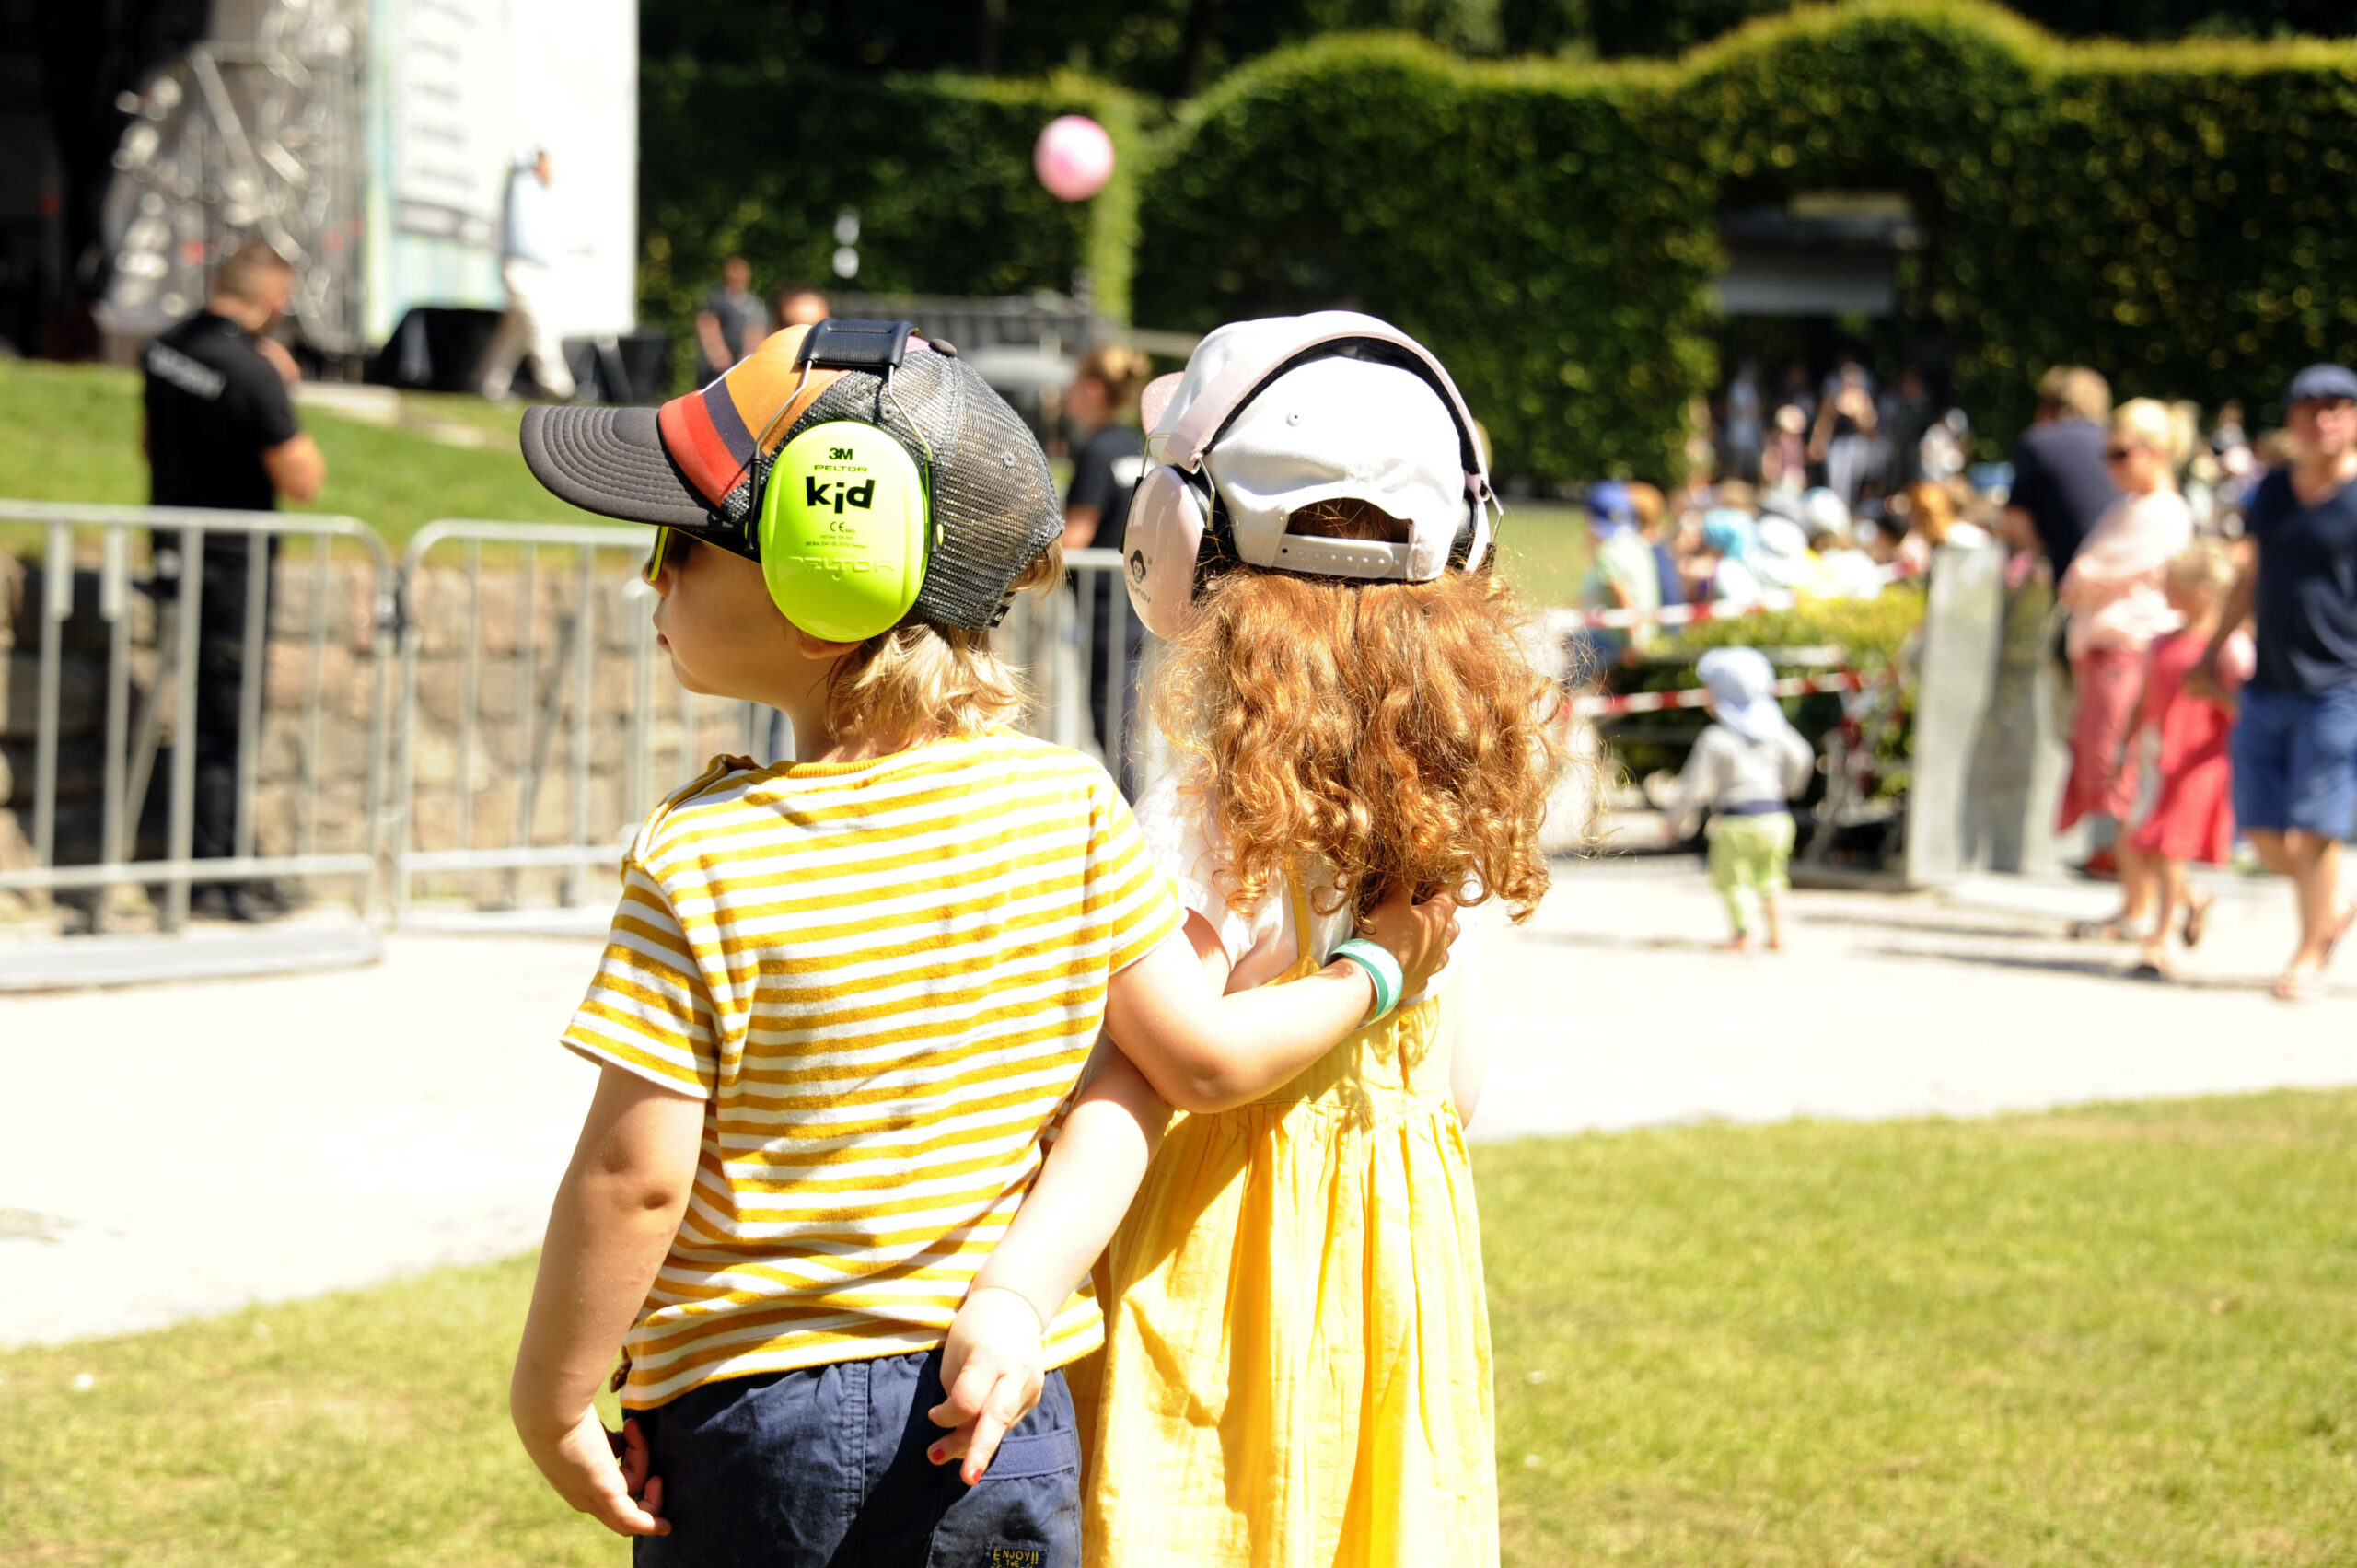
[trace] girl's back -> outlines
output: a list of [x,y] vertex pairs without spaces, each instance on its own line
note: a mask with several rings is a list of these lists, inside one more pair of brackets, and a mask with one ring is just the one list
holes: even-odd
[[[1380,321],[1336,312],[1230,325],[1208,336],[1164,402],[1145,399],[1157,470],[1142,482],[1132,596],[1171,648],[1158,680],[1155,717],[1181,759],[1177,777],[1140,804],[1155,862],[1178,883],[1197,953],[1231,987],[1309,974],[1387,893],[1501,902],[1526,918],[1548,883],[1538,835],[1556,758],[1538,720],[1555,693],[1530,668],[1512,593],[1487,571],[1489,493],[1476,427],[1438,362]],[[1096,1564],[1371,1565],[1495,1562],[1497,1545],[1491,1370],[1478,1225],[1460,1110],[1470,1110],[1480,1056],[1469,958],[1453,960],[1423,994],[1374,1018],[1271,1094],[1171,1125],[1108,1253],[1112,1294],[1085,1542]]]

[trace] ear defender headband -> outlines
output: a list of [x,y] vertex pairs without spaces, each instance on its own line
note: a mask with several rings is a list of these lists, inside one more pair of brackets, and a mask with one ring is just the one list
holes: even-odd
[[[1284,342],[1271,354],[1237,358],[1197,394],[1168,435],[1150,440],[1150,450],[1161,464],[1145,471],[1133,493],[1126,532],[1125,576],[1132,602],[1149,630],[1167,640],[1184,633],[1201,586],[1222,563],[1239,560],[1214,480],[1203,466],[1207,453],[1247,405],[1279,377],[1312,360],[1335,356],[1359,358],[1408,369],[1429,384],[1446,407],[1458,434],[1467,511],[1448,552],[1446,566],[1471,572],[1485,563],[1492,546],[1489,510],[1495,503],[1469,412],[1445,368],[1422,344],[1372,319],[1364,319]],[[1376,545],[1360,563],[1355,540],[1318,540],[1315,553],[1332,575],[1363,577],[1390,575],[1364,569],[1379,556],[1387,567],[1391,547]],[[1141,412],[1149,432],[1158,430],[1179,379],[1175,377],[1145,391]]]

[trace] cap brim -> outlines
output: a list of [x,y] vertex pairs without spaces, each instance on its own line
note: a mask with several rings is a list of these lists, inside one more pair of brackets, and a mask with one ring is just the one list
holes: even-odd
[[524,412],[520,436],[523,457],[533,476],[558,498],[588,511],[623,520],[689,528],[710,526],[714,511],[682,476],[662,447],[656,409],[537,405]]
[[1184,379],[1184,372],[1170,372],[1148,381],[1141,393],[1140,416],[1142,428],[1150,435],[1157,430]]

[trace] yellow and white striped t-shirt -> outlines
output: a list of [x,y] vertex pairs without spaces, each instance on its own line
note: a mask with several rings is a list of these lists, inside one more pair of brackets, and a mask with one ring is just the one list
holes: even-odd
[[[765,770],[728,758],[653,815],[623,864],[624,890],[597,980],[563,1037],[580,1053],[709,1101],[699,1170],[681,1227],[627,1340],[626,1407],[648,1409],[707,1381],[929,1349],[941,1342],[974,1274],[1002,1235],[1042,1160],[1041,1136],[1074,1087],[1100,1025],[1109,977],[1179,930],[1181,916],[1110,779],[1094,761],[1027,737],[1003,732],[933,744],[863,763],[784,765]],[[1101,1340],[1100,1313],[1086,1282],[1049,1327],[1051,1366],[1087,1354]]]

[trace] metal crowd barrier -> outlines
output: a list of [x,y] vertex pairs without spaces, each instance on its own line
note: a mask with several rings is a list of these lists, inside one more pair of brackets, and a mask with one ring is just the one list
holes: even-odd
[[[110,887],[161,884],[158,925],[175,931],[186,921],[192,885],[273,878],[353,878],[359,912],[411,919],[422,899],[452,894],[497,911],[544,903],[545,883],[561,907],[605,902],[588,874],[611,865],[656,800],[726,751],[771,761],[792,753],[782,716],[756,704],[695,696],[671,682],[653,638],[652,591],[638,577],[651,535],[645,528],[440,519],[418,530],[396,567],[376,531],[353,517],[0,501],[0,519],[41,529],[39,601],[21,619],[37,624],[29,868],[0,869],[0,889],[60,894],[94,889],[93,928],[106,920]],[[1070,552],[1071,587],[1022,599],[999,635],[1002,650],[1024,670],[1035,701],[1027,726],[1055,742],[1093,752],[1091,592],[1110,604],[1111,648],[1125,647],[1134,622],[1115,550]],[[205,537],[226,533],[286,546],[248,552],[232,854],[195,857],[196,752],[184,716],[198,712]],[[75,642],[105,652],[99,840],[92,864],[59,865],[61,757],[80,730],[65,722],[67,642],[78,580],[86,590]],[[295,751],[287,794],[274,798],[267,844],[257,820],[273,601],[279,603],[279,680],[299,679],[298,717],[268,732]],[[354,830],[323,830],[322,787],[332,752],[366,775]],[[162,852],[140,857],[140,819],[166,734],[171,736]],[[1138,739],[1133,678],[1109,683],[1109,734],[1131,737],[1131,779],[1154,773]],[[333,634],[360,657],[344,699],[326,691],[321,674]],[[144,577],[134,569],[147,529],[182,563],[176,578]],[[155,648],[134,645],[135,591],[157,598]],[[339,599],[352,605],[348,626],[332,626]],[[366,594],[352,594],[354,564],[364,570]],[[19,703],[26,624],[17,627]]]
[[[389,876],[393,917],[417,919],[423,889],[470,899],[479,907],[529,912],[525,877],[555,874],[557,907],[603,906],[605,889],[590,894],[586,873],[612,865],[661,793],[689,782],[724,750],[771,762],[792,753],[783,717],[758,704],[697,696],[672,683],[660,663],[651,621],[652,592],[638,577],[652,535],[644,527],[439,519],[420,529],[404,552]],[[1078,749],[1096,750],[1088,698],[1093,646],[1080,596],[1101,580],[1113,591],[1116,635],[1132,621],[1119,552],[1090,550],[1068,555],[1077,591],[1028,598],[1002,633],[1004,650],[1026,669],[1037,703],[1030,724],[1037,733]],[[422,692],[436,672],[448,745],[428,744]],[[486,596],[486,552],[513,586],[511,603]],[[1133,707],[1123,682],[1109,697],[1116,734]],[[484,715],[493,699],[506,714],[494,726]],[[547,790],[560,794],[562,811],[545,809]],[[428,770],[430,751],[447,764]]]
[[[781,716],[761,704],[697,696],[658,674],[650,589],[640,578],[653,530],[631,525],[552,525],[455,518],[432,521],[414,535],[402,557],[402,618],[391,882],[393,917],[412,918],[423,880],[495,910],[526,909],[529,874],[556,874],[555,902],[567,909],[606,900],[588,897],[587,872],[617,865],[631,834],[664,793],[690,781],[723,750],[770,762],[788,749]],[[421,688],[432,662],[442,667],[451,734],[447,780],[424,779]],[[487,596],[486,546],[513,586],[512,602]],[[544,795],[562,792],[561,821],[548,821]],[[506,710],[504,721],[485,722],[487,701]]]
[[[279,878],[354,877],[364,912],[376,903],[388,720],[385,698],[391,666],[390,560],[375,530],[352,517],[180,508],[0,501],[0,522],[36,524],[42,531],[31,833],[32,866],[0,870],[0,890],[58,892],[94,889],[93,930],[109,917],[107,889],[132,883],[164,886],[158,923],[168,932],[185,923],[192,884]],[[192,743],[203,634],[203,542],[223,534],[250,540],[240,641],[241,674],[232,854],[225,857],[193,856],[197,748]],[[364,629],[368,648],[366,789],[355,845],[343,851],[319,848],[319,772],[331,558],[340,540],[365,554],[372,587]],[[285,854],[257,854],[255,807],[263,726],[273,542],[307,538],[312,541],[295,832]],[[95,864],[57,864],[64,633],[75,617],[79,535],[98,534],[96,612],[106,627],[100,834]],[[137,529],[172,540],[181,566],[176,578],[153,578],[145,586],[157,598],[157,669],[133,715],[133,563]],[[168,708],[173,721],[163,856],[140,859],[137,836]]]

